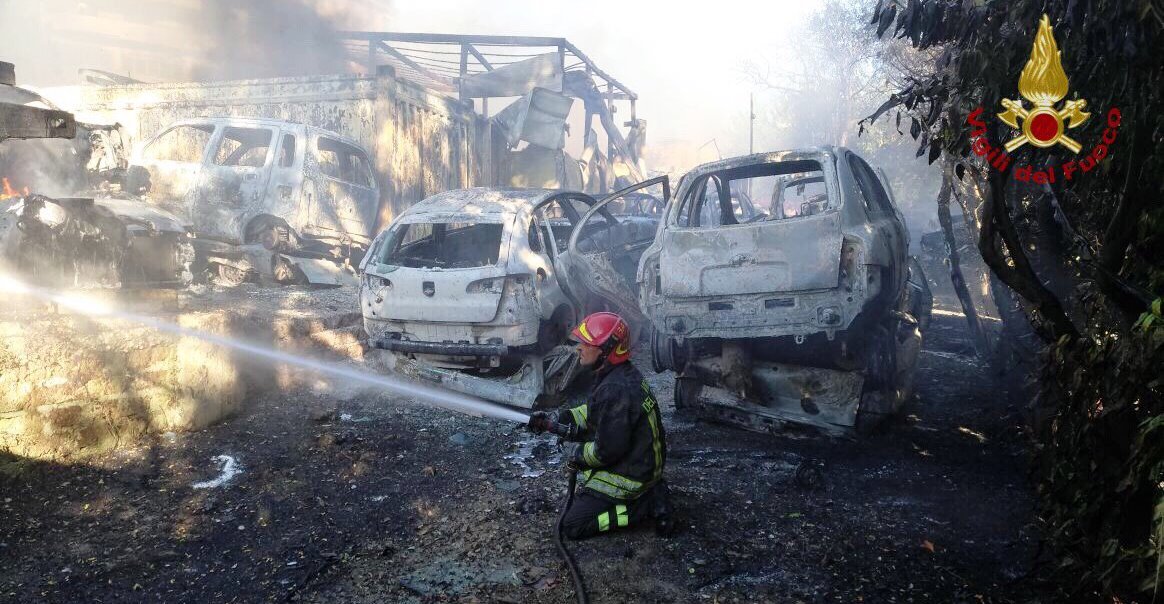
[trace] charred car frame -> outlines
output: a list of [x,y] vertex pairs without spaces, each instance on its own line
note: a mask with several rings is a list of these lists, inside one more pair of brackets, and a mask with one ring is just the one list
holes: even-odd
[[126,178],[129,191],[144,193],[151,202],[188,219],[194,229],[199,260],[222,280],[232,283],[268,274],[281,282],[332,280],[325,264],[312,261],[359,262],[374,235],[381,197],[368,154],[353,140],[330,131],[281,120],[250,118],[216,117],[177,121],[143,144],[135,154]]
[[639,190],[651,187],[667,188],[665,177],[616,193],[600,202],[583,192],[481,188],[452,191],[429,197],[403,213],[377,238],[361,267],[360,303],[367,333],[375,347],[390,351],[394,370],[452,388],[527,407],[569,382],[570,362],[554,352],[578,318],[590,311],[609,308],[638,315],[636,300],[623,284],[633,279],[639,256],[653,239],[661,206]]
[[[656,370],[676,370],[676,406],[756,429],[805,422],[833,432],[866,427],[898,409],[911,393],[913,373],[933,299],[917,262],[908,256],[909,234],[885,178],[854,153],[844,148],[827,147],[734,158],[697,167],[685,175],[667,209],[655,242],[643,255],[638,275],[642,308],[652,324],[651,345]],[[731,403],[710,403],[699,396],[704,385],[722,387],[742,399]]]

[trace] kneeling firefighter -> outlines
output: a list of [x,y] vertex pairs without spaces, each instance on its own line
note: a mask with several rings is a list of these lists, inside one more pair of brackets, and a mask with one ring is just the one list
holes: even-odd
[[530,417],[529,426],[533,432],[550,432],[570,441],[581,443],[567,460],[568,469],[582,473],[582,485],[563,519],[562,530],[570,539],[580,539],[641,523],[644,518],[654,518],[657,533],[666,536],[674,529],[668,490],[663,478],[666,455],[666,440],[658,404],[643,376],[630,362],[630,330],[626,322],[615,313],[599,312],[587,316],[572,332],[572,338],[579,342],[580,363],[594,370],[595,380],[588,404],[553,412],[536,412]]

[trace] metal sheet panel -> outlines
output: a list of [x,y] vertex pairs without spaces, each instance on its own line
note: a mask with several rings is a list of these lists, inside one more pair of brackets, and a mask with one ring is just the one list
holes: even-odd
[[842,237],[839,211],[796,219],[712,228],[671,228],[664,231],[663,252],[660,258],[662,293],[667,296],[690,297],[813,290],[837,287],[838,283]]
[[562,79],[561,60],[558,53],[554,52],[537,56],[483,73],[463,78],[460,89],[464,98],[510,97],[523,95],[538,87],[558,91],[562,90]]
[[505,128],[510,146],[516,146],[522,139],[533,145],[549,149],[562,149],[565,144],[565,124],[570,112],[573,102],[572,98],[541,88],[536,88],[513,103],[492,119],[495,123]]

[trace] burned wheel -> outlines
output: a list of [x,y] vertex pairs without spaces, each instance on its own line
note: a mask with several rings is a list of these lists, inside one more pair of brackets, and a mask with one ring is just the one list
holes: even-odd
[[226,286],[232,287],[240,285],[248,281],[250,276],[248,271],[236,267],[223,264],[215,264],[215,277],[219,284]]
[[293,265],[285,258],[275,255],[272,260],[272,273],[276,282],[283,285],[305,285],[309,283],[305,274],[298,268]]
[[244,239],[248,243],[259,243],[266,249],[273,252],[290,252],[297,248],[297,238],[290,227],[278,219],[268,217],[257,219],[248,225]]
[[689,356],[689,345],[679,345],[675,339],[667,336],[659,331],[652,325],[649,329],[652,364],[654,370],[657,374],[667,370],[679,372],[683,371]]
[[698,404],[699,398],[703,388],[703,384],[698,379],[687,377],[677,377],[674,386],[674,402],[677,411],[683,412],[691,410]]
[[673,367],[673,363],[669,341],[666,337],[661,335],[657,329],[652,326],[649,329],[651,351],[652,367],[656,373],[661,373]]

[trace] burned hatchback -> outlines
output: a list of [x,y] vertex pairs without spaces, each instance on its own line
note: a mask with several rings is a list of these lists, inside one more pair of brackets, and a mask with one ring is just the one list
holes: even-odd
[[[604,308],[637,314],[637,301],[624,284],[633,279],[639,255],[652,241],[658,218],[650,213],[662,204],[628,190],[611,196],[624,202],[593,212],[599,202],[585,193],[547,190],[475,188],[442,193],[423,200],[402,214],[377,238],[362,265],[360,301],[366,331],[375,347],[389,351],[393,370],[487,398],[530,407],[559,372],[546,359],[584,313]],[[608,270],[620,273],[615,279],[594,278],[594,252],[618,247]]]
[[[908,256],[908,232],[885,179],[848,149],[828,147],[734,158],[700,166],[685,175],[668,207],[655,242],[643,255],[638,274],[641,307],[652,323],[651,344],[656,370],[676,370],[676,407],[762,430],[792,422],[812,424],[833,432],[863,427],[898,409],[908,395],[932,298],[918,264]],[[699,397],[704,386],[722,387],[740,400],[711,402]]]

